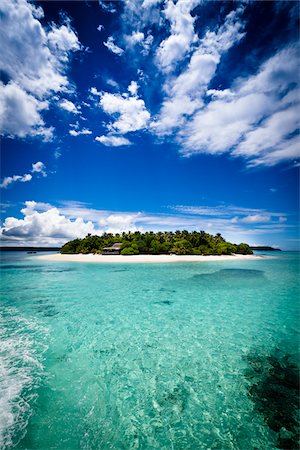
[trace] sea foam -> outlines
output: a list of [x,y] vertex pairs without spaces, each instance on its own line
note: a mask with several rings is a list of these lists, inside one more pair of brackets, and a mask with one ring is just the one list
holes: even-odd
[[24,435],[28,421],[32,413],[32,405],[36,396],[43,372],[43,354],[47,347],[41,342],[46,333],[46,329],[33,320],[26,319],[19,314],[15,308],[0,307],[0,339],[1,343],[0,352],[0,448],[5,449],[17,445]]

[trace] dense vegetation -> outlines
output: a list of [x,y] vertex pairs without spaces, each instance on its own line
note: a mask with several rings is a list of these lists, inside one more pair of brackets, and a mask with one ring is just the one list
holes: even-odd
[[173,252],[179,255],[193,254],[200,255],[226,255],[234,253],[243,254],[252,254],[253,252],[247,244],[243,243],[237,245],[227,242],[219,233],[214,236],[203,231],[197,232],[196,231],[190,232],[183,230],[184,231],[166,232],[147,232],[143,233],[139,232],[131,232],[119,234],[104,233],[100,236],[88,234],[84,239],[76,239],[65,244],[61,249],[61,253],[101,253],[104,247],[112,246],[115,243],[122,243],[121,254],[125,255],[142,254],[165,254]]

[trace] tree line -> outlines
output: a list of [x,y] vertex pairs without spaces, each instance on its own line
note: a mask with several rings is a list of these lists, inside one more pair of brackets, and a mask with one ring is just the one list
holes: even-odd
[[61,249],[61,253],[97,253],[101,254],[105,247],[109,247],[116,243],[122,243],[121,252],[122,255],[148,254],[163,254],[174,253],[178,255],[188,255],[192,254],[199,255],[227,255],[235,253],[240,254],[251,254],[253,253],[248,244],[245,243],[235,244],[228,242],[219,233],[212,235],[203,231],[198,232],[196,231],[189,232],[185,230],[181,231],[178,230],[174,232],[170,231],[166,232],[148,232],[142,233],[138,231],[134,232],[124,232],[119,234],[105,233],[100,236],[88,234],[85,238],[72,240],[63,245]]

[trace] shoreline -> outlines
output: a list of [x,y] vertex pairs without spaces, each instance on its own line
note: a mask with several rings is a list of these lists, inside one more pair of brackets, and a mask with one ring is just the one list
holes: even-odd
[[255,255],[243,255],[239,254],[227,255],[210,255],[206,256],[198,255],[111,255],[89,254],[61,254],[56,254],[37,256],[38,259],[60,262],[77,262],[100,263],[145,263],[171,263],[194,262],[228,261],[239,260],[253,260],[265,258],[265,256]]

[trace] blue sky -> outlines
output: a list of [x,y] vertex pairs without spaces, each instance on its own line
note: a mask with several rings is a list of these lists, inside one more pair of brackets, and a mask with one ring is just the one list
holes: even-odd
[[231,2],[154,0],[58,2],[3,1],[0,6],[2,52],[0,58],[1,206],[1,245],[59,245],[71,239],[93,233],[145,230],[204,230],[214,234],[218,232],[233,242],[247,242],[253,245],[274,245],[286,249],[299,249],[299,68],[298,3],[289,1],[263,2]]

